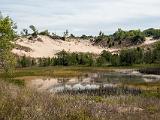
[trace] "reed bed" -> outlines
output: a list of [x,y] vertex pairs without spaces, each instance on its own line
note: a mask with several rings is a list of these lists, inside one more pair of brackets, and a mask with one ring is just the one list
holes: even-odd
[[139,72],[147,74],[153,74],[160,75],[160,67],[158,68],[148,68],[150,69],[146,68],[140,69]]

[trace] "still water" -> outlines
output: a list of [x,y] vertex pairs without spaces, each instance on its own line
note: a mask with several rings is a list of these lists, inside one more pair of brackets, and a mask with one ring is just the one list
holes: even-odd
[[101,87],[116,87],[120,86],[136,84],[151,83],[158,83],[159,85],[160,79],[160,75],[148,75],[142,74],[138,72],[134,71],[129,71],[131,72],[114,72],[100,73],[102,72],[93,73],[82,76],[63,78],[42,77],[24,77],[27,87],[30,87],[39,90],[53,92],[60,92],[66,90],[81,90],[94,89],[98,89]]

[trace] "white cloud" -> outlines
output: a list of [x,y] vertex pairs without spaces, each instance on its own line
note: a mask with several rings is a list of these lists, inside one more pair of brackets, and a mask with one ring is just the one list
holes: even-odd
[[1,5],[0,3],[0,8],[2,12],[10,16],[17,22],[19,29],[26,27],[31,24],[35,25],[40,29],[47,29],[47,28],[51,31],[61,33],[66,29],[68,29],[72,32],[78,34],[86,33],[91,34],[96,34],[99,30],[103,30],[105,32],[112,32],[119,27],[128,29],[135,28],[141,28],[143,29],[149,27],[159,27],[160,21],[156,20],[160,18],[160,0],[44,0],[16,0],[12,1],[8,0],[2,0]]

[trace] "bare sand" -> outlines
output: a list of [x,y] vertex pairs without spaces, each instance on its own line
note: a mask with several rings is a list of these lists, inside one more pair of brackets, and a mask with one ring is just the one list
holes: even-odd
[[[95,46],[91,44],[93,43],[89,41],[91,40],[84,40],[70,39],[66,41],[65,41],[58,39],[53,39],[47,36],[44,36],[40,35],[37,37],[41,40],[34,39],[36,40],[30,40],[26,38],[22,38],[16,41],[16,45],[17,44],[21,46],[24,46],[29,48],[33,50],[28,52],[27,52],[24,50],[17,49],[13,49],[12,52],[20,56],[22,56],[24,55],[36,58],[41,57],[54,57],[56,53],[60,52],[60,51],[64,50],[68,52],[80,52],[87,53],[87,52],[95,54],[99,54],[104,50],[109,51],[112,53],[117,53],[117,51],[121,50],[118,48],[103,48],[99,46]],[[142,44],[139,46],[152,44],[158,41],[156,40],[152,40],[152,38],[146,38],[146,41]],[[135,47],[137,47],[136,45]]]
[[13,53],[17,54],[21,56],[25,55],[28,56],[36,58],[39,57],[51,57],[55,56],[55,54],[63,50],[67,51],[68,52],[82,52],[87,53],[87,52],[96,54],[100,54],[103,50],[106,50],[112,52],[117,50],[118,49],[113,49],[103,48],[98,46],[94,46],[91,44],[93,43],[88,40],[78,40],[72,39],[68,41],[59,40],[59,39],[54,40],[47,36],[45,36],[39,35],[41,36],[37,36],[43,41],[32,40],[35,42],[30,42],[32,41],[26,38],[23,38],[19,40],[16,41],[16,44],[27,47],[32,49],[32,51],[28,52],[23,51],[25,50],[13,49]]

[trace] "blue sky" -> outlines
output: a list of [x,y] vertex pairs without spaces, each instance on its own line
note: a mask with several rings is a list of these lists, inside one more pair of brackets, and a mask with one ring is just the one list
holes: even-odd
[[90,35],[94,35],[98,34],[100,30],[101,30],[107,34],[113,33],[115,31],[120,28],[127,30],[132,29],[142,29],[154,27],[155,28],[160,28],[160,0],[0,0],[0,10],[4,16],[8,15],[17,23],[18,27],[18,32],[24,28],[28,28],[29,25],[35,25],[39,30],[43,30],[47,29],[52,32],[56,32],[58,34],[62,34],[68,28],[69,32],[77,35],[86,34]]

